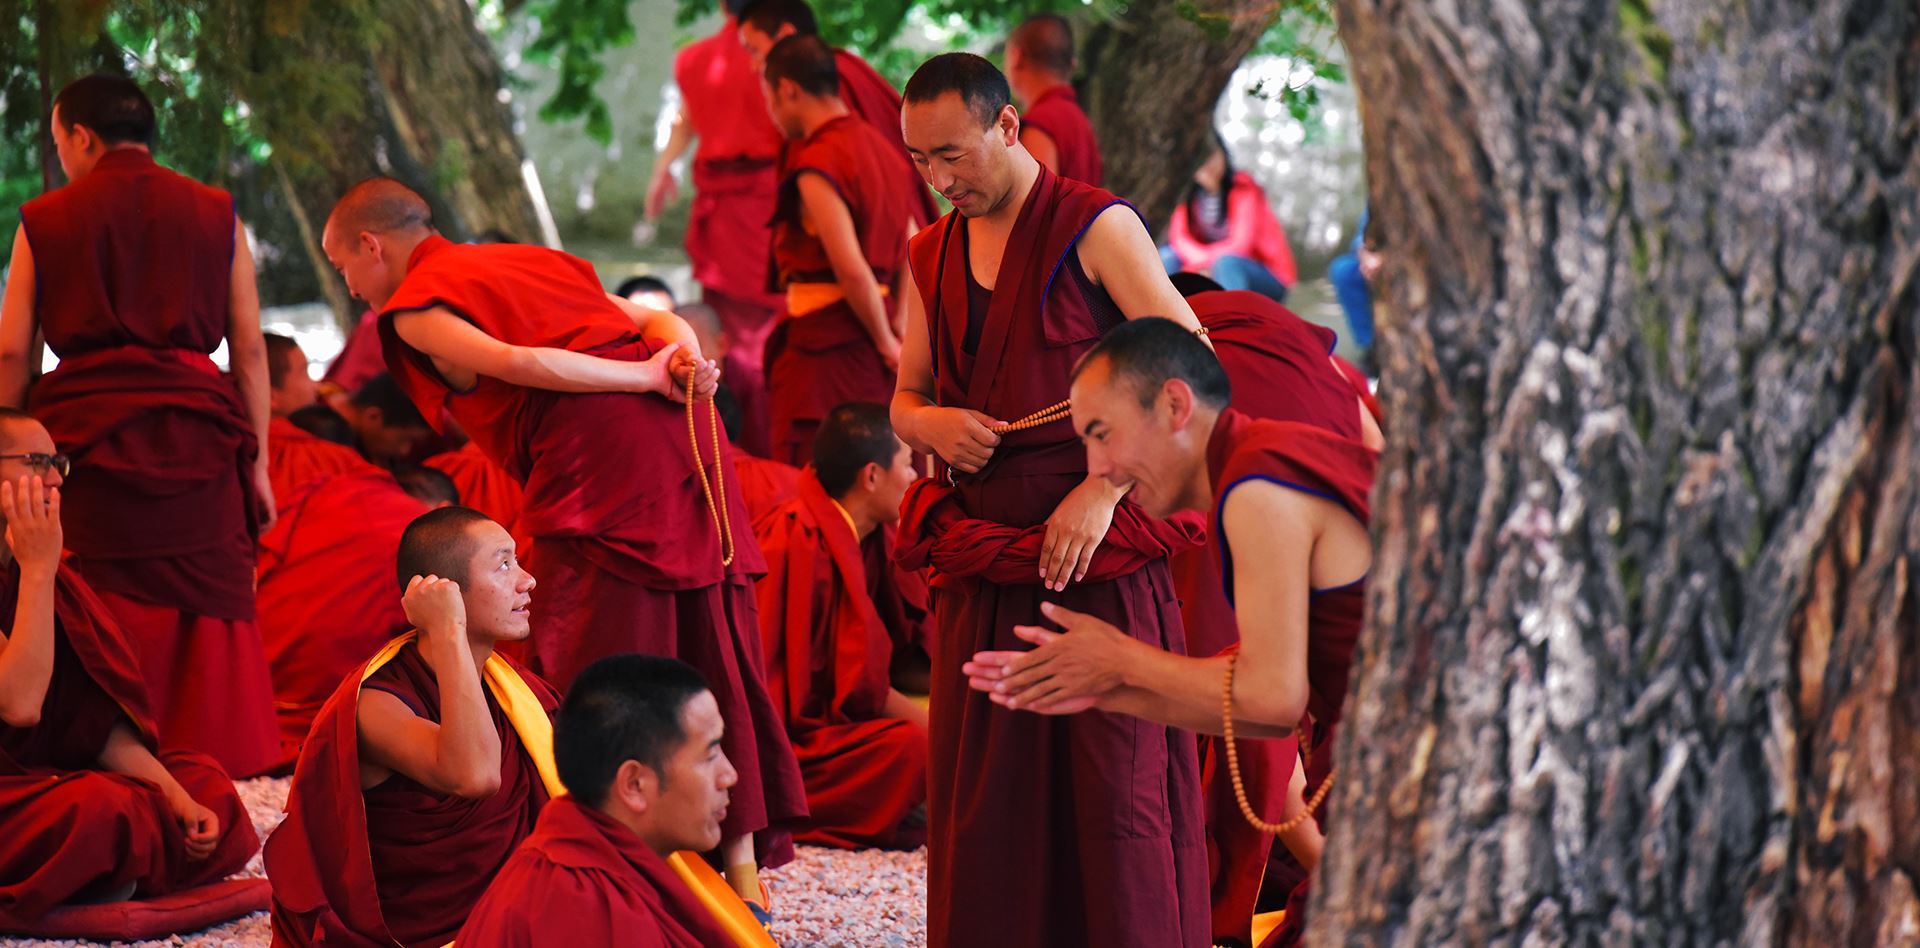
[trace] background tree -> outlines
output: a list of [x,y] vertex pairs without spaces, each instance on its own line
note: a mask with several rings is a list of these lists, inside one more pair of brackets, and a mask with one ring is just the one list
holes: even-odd
[[1910,3],[1718,3],[1707,0],[1572,0],[1549,4],[1457,4],[1426,0],[1340,0],[1341,28],[1361,98],[1373,207],[1387,251],[1382,391],[1393,430],[1378,486],[1371,619],[1355,668],[1314,924],[1319,943],[1891,944],[1911,941],[1920,922],[1920,646],[1914,589],[1920,533],[1916,278],[1920,265],[1920,9]]

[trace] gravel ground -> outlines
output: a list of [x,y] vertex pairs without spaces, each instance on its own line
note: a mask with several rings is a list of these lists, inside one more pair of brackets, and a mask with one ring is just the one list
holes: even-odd
[[[917,948],[925,945],[926,857],[924,849],[913,852],[847,851],[801,846],[793,864],[765,873],[778,915],[774,934],[782,948]],[[191,946],[198,948],[262,948],[270,943],[267,916],[262,912],[206,931],[165,940],[131,943],[136,948]],[[289,780],[262,779],[237,782],[238,790],[263,840],[279,823]],[[99,944],[89,942],[0,939],[0,946],[43,948]],[[257,853],[242,875],[263,876],[261,858]]]

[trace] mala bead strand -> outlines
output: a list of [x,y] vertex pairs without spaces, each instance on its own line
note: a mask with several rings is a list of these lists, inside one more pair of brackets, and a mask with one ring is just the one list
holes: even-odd
[[712,399],[707,399],[715,460],[715,474],[711,485],[707,477],[697,432],[695,409],[696,399],[693,394],[694,380],[698,365],[689,365],[686,385],[687,423],[695,470],[713,522],[722,539],[722,566],[730,566],[735,556],[735,548],[726,501],[722,447],[720,437],[721,425],[717,412],[717,406]]
[[[1262,832],[1277,836],[1287,833],[1301,825],[1319,806],[1328,794],[1337,775],[1337,768],[1330,771],[1327,777],[1298,814],[1282,823],[1267,823],[1257,814],[1251,804],[1242,779],[1235,742],[1232,707],[1233,684],[1239,652],[1229,654],[1224,679],[1222,710],[1225,747],[1232,788],[1242,814],[1253,827]],[[1311,759],[1309,748],[1301,763],[1302,768],[1307,767]]]

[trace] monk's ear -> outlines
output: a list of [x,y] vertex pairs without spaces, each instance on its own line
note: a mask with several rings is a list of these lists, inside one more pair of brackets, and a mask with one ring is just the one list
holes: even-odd
[[637,760],[630,759],[623,762],[616,771],[609,793],[618,797],[625,806],[636,814],[645,812],[650,806],[652,798],[658,793],[658,778],[651,768]]
[[997,129],[1005,145],[1011,147],[1019,140],[1020,120],[1017,109],[1010,103],[1002,107],[996,121]]
[[1169,409],[1171,426],[1174,431],[1184,430],[1191,420],[1194,412],[1194,394],[1190,386],[1182,379],[1170,378],[1163,384],[1160,396]]
[[869,462],[862,467],[859,478],[859,482],[862,488],[868,491],[873,491],[877,489],[885,473],[884,469],[878,463]]
[[360,231],[357,236],[357,241],[360,246],[362,253],[367,255],[376,262],[384,261],[383,246],[380,240],[373,233],[366,231]]

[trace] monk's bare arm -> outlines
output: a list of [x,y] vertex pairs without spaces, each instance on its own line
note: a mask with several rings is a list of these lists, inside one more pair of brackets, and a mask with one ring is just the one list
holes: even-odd
[[1103,288],[1129,319],[1156,316],[1167,318],[1195,330],[1201,325],[1186,301],[1170,282],[1156,246],[1135,212],[1127,207],[1114,204],[1100,213],[1081,240],[1079,258],[1090,279]]
[[895,395],[889,410],[896,435],[917,451],[935,454],[962,472],[975,473],[990,459],[1001,438],[989,429],[999,423],[986,414],[968,409],[944,408],[937,404],[927,323],[922,302],[909,269],[903,272],[902,302],[906,308],[907,331],[902,350]]
[[483,687],[466,632],[464,609],[458,584],[438,577],[414,577],[403,600],[409,618],[419,628],[418,646],[432,668],[439,691],[441,720],[438,724],[419,717],[394,695],[375,689],[362,689],[356,713],[362,762],[362,787],[379,783],[388,771],[400,773],[436,792],[470,798],[482,798],[499,790],[502,745],[485,700]]
[[882,710],[882,715],[887,718],[906,720],[918,725],[923,731],[929,727],[928,710],[897,690],[890,688]]
[[1051,136],[1036,128],[1022,126],[1019,138],[1021,143],[1037,161],[1050,171],[1057,174],[1059,170],[1059,151],[1057,145]]
[[220,838],[220,827],[217,815],[193,798],[153,754],[129,725],[122,720],[111,730],[98,761],[103,770],[143,779],[157,785],[183,830],[187,855],[194,859],[204,858],[212,853]]
[[845,298],[880,353],[890,366],[898,366],[902,344],[894,333],[878,283],[864,255],[853,219],[846,203],[831,183],[819,174],[801,173],[797,182],[804,211],[825,249],[833,272]]
[[270,420],[270,381],[265,343],[260,321],[260,309],[254,262],[243,225],[236,216],[233,239],[234,247],[229,290],[229,317],[226,329],[230,371],[260,448],[254,471],[256,501],[260,506],[262,532],[271,527],[277,511],[269,480],[267,443]]
[[38,477],[23,477],[17,482],[0,483],[0,513],[5,514],[8,548],[20,570],[16,609],[10,626],[0,634],[0,721],[15,727],[30,727],[39,724],[54,665],[54,605],[58,566],[63,545],[58,488],[46,488]]
[[695,135],[683,106],[677,108],[671,124],[668,142],[656,156],[653,176],[646,194],[644,212],[648,221],[657,218],[666,204],[671,202],[677,194],[677,185],[671,168],[694,142]]
[[513,346],[491,337],[477,327],[440,307],[396,315],[394,323],[395,332],[409,345],[432,358],[444,377],[458,388],[470,387],[478,375],[532,388],[563,392],[667,392],[667,374],[664,361],[658,357],[645,363],[606,359],[556,348]]
[[36,323],[34,308],[36,293],[36,274],[31,250],[23,224],[16,231],[4,295],[0,302],[0,405],[17,408],[23,407],[31,373]]

